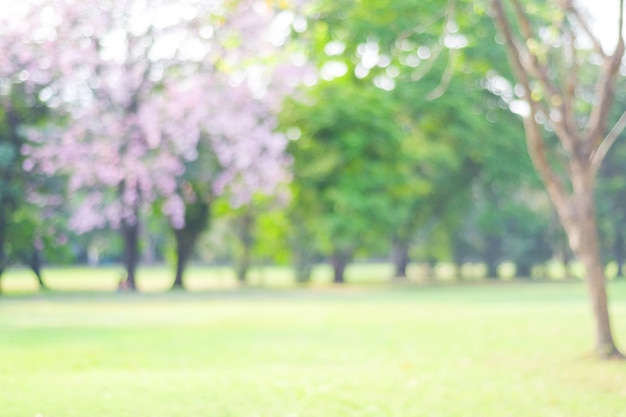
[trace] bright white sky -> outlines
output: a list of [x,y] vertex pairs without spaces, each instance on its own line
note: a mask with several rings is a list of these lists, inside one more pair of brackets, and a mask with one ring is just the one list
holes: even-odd
[[[602,38],[606,48],[611,49],[615,44],[617,25],[617,19],[619,8],[619,0],[575,0],[578,4],[584,8],[589,15],[596,33]],[[15,0],[0,0],[0,16],[5,15],[15,15],[16,10],[19,10],[21,3]]]
[[607,52],[611,52],[616,43],[619,9],[619,0],[577,0],[578,3],[585,8],[587,13],[589,13],[594,31],[600,37]]

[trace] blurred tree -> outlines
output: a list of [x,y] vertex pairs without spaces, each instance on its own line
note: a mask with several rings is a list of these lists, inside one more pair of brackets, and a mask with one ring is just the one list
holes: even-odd
[[[50,0],[42,3],[25,2],[24,20],[34,36],[22,33],[21,45],[26,52],[38,57],[27,69],[53,74],[44,99],[48,105],[62,109],[66,115],[63,125],[51,125],[32,136],[43,145],[32,151],[27,161],[44,173],[67,172],[70,176],[69,186],[76,206],[70,225],[78,232],[100,229],[108,225],[122,232],[128,286],[134,290],[138,254],[140,219],[156,202],[175,228],[180,260],[174,285],[182,287],[182,271],[199,233],[207,226],[208,206],[214,194],[229,193],[235,206],[249,198],[252,192],[270,190],[285,174],[282,156],[286,140],[273,132],[272,115],[286,86],[293,84],[293,65],[280,67],[281,73],[274,76],[260,62],[271,59],[280,39],[273,39],[268,31],[274,13],[267,7],[252,7],[248,0],[210,4],[153,0],[147,1],[119,0],[103,3]],[[205,141],[209,157],[198,164],[207,164],[206,172],[214,174],[201,188],[193,173],[185,179],[184,174],[189,165],[200,157],[199,143]],[[270,89],[267,84],[277,79],[283,84]]]
[[20,50],[19,33],[14,32],[17,28],[15,22],[5,22],[3,18],[0,22],[0,83],[0,280],[4,271],[11,262],[23,262],[35,272],[41,287],[46,287],[40,275],[44,245],[55,233],[55,225],[50,220],[51,213],[62,203],[58,196],[53,195],[54,201],[50,201],[47,208],[42,202],[43,193],[59,191],[52,186],[60,184],[54,179],[46,179],[33,172],[24,154],[29,149],[35,146],[26,133],[28,128],[44,123],[49,116],[49,109],[40,97],[48,79],[36,73],[30,74],[27,69],[32,60],[27,51]]
[[[287,170],[288,162],[285,156],[287,138],[275,132],[275,110],[268,107],[268,103],[254,97],[254,92],[245,84],[235,87],[229,85],[229,78],[224,78],[216,85],[207,85],[202,93],[205,97],[204,104],[200,104],[197,118],[193,121],[200,130],[195,159],[185,162],[185,172],[177,180],[176,192],[185,203],[185,222],[181,225],[174,225],[177,249],[177,262],[176,275],[173,287],[182,287],[184,267],[192,252],[201,233],[209,226],[213,202],[220,196],[235,211],[247,207],[254,207],[256,195],[271,195],[276,193],[280,184],[288,180]],[[265,99],[277,100],[277,96],[268,93]],[[212,80],[222,79],[215,73]],[[228,97],[228,101],[221,100],[219,96]],[[197,86],[188,92],[194,94]],[[193,99],[188,103],[197,103]]]
[[[482,181],[490,189],[490,182],[499,182],[502,189],[530,181],[527,176],[534,176],[528,158],[519,158],[524,141],[502,140],[504,136],[521,137],[521,122],[507,111],[506,92],[501,83],[506,81],[498,73],[507,73],[504,50],[494,47],[496,31],[480,3],[465,1],[411,1],[355,2],[321,0],[314,3],[308,16],[308,28],[300,37],[311,45],[310,56],[319,66],[321,79],[330,80],[339,75],[369,82],[392,95],[404,114],[398,121],[408,133],[406,148],[415,148],[420,156],[415,159],[415,165],[405,173],[420,185],[421,191],[399,203],[392,239],[392,258],[396,266],[395,276],[405,276],[410,244],[418,234],[424,239],[424,230],[454,233],[473,201],[470,192],[475,181]],[[453,238],[437,240],[448,244],[448,248],[436,248],[437,256],[451,256]],[[494,250],[485,253],[496,255]]]
[[286,107],[283,117],[284,125],[300,131],[300,136],[289,144],[289,150],[294,159],[293,201],[292,214],[294,220],[303,219],[305,224],[314,224],[318,247],[328,254],[333,269],[334,283],[343,283],[345,268],[357,250],[380,244],[380,236],[388,236],[399,207],[398,203],[406,193],[414,191],[414,186],[407,178],[405,171],[412,166],[406,163],[413,155],[402,153],[405,133],[396,120],[396,112],[391,96],[385,92],[370,85],[346,79],[323,82],[312,88],[306,102],[295,102]]
[[[614,127],[609,130],[608,121],[624,52],[623,21],[623,0],[615,1],[615,10],[619,15],[616,48],[611,52],[607,52],[599,37],[594,33],[578,7],[572,1],[560,2],[539,7],[535,2],[492,0],[493,18],[500,31],[518,85],[515,90],[519,97],[519,111],[523,114],[528,149],[534,165],[545,186],[567,236],[571,248],[584,265],[593,308],[596,328],[596,346],[598,355],[603,358],[622,357],[613,340],[607,303],[604,268],[600,254],[594,195],[594,180],[611,146],[626,125],[626,112],[622,115]],[[583,37],[590,42],[593,49],[593,59],[589,60],[580,51]],[[592,84],[586,83],[585,77],[579,77],[582,68],[597,75]],[[551,141],[552,134],[545,134],[545,130],[554,133],[558,142]]]

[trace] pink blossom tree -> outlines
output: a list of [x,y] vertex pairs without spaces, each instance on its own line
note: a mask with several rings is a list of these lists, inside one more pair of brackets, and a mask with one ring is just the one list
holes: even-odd
[[[248,84],[234,85],[215,75],[201,91],[204,96],[200,101],[204,106],[193,106],[197,111],[189,124],[199,126],[199,136],[196,158],[185,163],[185,174],[178,178],[177,192],[185,206],[183,223],[172,222],[176,239],[177,268],[173,287],[182,287],[185,266],[202,231],[208,226],[212,203],[220,196],[227,198],[233,208],[251,204],[253,196],[259,193],[267,195],[275,194],[279,185],[288,179],[287,171],[288,159],[285,155],[287,141],[285,137],[275,132],[276,122],[273,112],[261,98],[255,96]],[[196,95],[197,83],[183,94]],[[197,101],[191,98],[180,102],[193,103]]]
[[[67,172],[76,209],[69,223],[75,231],[84,232],[109,226],[120,230],[124,241],[124,262],[129,287],[134,289],[141,215],[159,202],[176,232],[179,260],[176,284],[182,286],[182,272],[202,224],[191,220],[195,203],[209,203],[213,197],[228,192],[234,204],[243,204],[255,192],[269,192],[285,177],[284,138],[274,133],[273,114],[281,100],[281,96],[296,80],[286,69],[292,66],[276,67],[276,52],[281,45],[273,25],[275,13],[264,3],[251,0],[205,3],[180,0],[116,0],[108,2],[56,0],[33,0],[27,13],[39,35],[30,37],[30,49],[37,58],[37,69],[48,73],[51,81],[42,94],[49,105],[63,110],[63,121],[31,135],[41,145],[31,150],[27,162],[45,173]],[[267,89],[273,80],[279,75],[281,88]],[[191,167],[201,175],[190,181]]]

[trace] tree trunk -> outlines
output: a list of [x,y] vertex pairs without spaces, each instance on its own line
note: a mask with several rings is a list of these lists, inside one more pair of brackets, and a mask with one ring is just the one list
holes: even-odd
[[501,258],[501,241],[500,237],[495,235],[487,234],[485,241],[485,245],[484,260],[486,264],[487,268],[487,279],[499,279],[498,270],[499,262]]
[[130,222],[127,220],[122,220],[122,234],[124,247],[123,258],[124,266],[126,270],[125,284],[125,288],[133,291],[136,290],[136,272],[139,255],[138,245],[139,231],[139,225],[138,220],[136,217],[134,222]]
[[625,257],[625,247],[624,236],[622,232],[618,229],[616,232],[616,238],[614,244],[614,251],[615,261],[617,265],[617,278],[624,278],[623,270],[623,266]]
[[27,257],[26,262],[31,269],[35,275],[40,286],[40,289],[44,290],[48,289],[43,279],[41,269],[42,271],[42,252],[40,248],[36,243],[32,249],[32,253]]
[[2,294],[2,277],[5,270],[7,266],[6,242],[7,228],[7,215],[6,210],[4,204],[4,195],[2,194],[2,190],[0,190],[0,294]]
[[553,199],[558,214],[567,236],[570,248],[585,267],[585,280],[588,287],[594,317],[596,334],[596,352],[602,358],[619,358],[623,357],[617,348],[612,335],[606,290],[606,278],[600,250],[599,239],[593,190],[593,180],[584,169],[573,169],[571,174],[573,187],[573,193],[568,200]]
[[175,278],[171,289],[184,289],[184,272],[188,262],[192,255],[198,240],[204,230],[206,230],[210,222],[210,210],[211,206],[209,202],[198,199],[193,203],[187,204],[185,210],[185,225],[180,229],[175,229],[174,233],[176,241],[176,265]]
[[427,260],[425,264],[426,268],[426,280],[429,281],[437,281],[438,278],[437,273],[437,262],[438,261],[433,258],[431,258]]
[[195,238],[189,235],[190,231],[185,228],[180,230],[175,230],[176,250],[176,263],[175,278],[171,289],[184,289],[184,272],[195,245]]
[[562,246],[559,250],[559,256],[563,266],[565,278],[569,279],[574,277],[572,270],[572,265],[573,255],[570,248],[568,243],[564,242]]
[[596,331],[596,351],[601,358],[623,357],[617,348],[612,335],[606,290],[606,279],[600,251],[599,239],[593,190],[593,182],[585,171],[572,171],[573,194],[569,204],[558,204],[556,208],[567,235],[569,244],[573,252],[585,267],[585,280],[589,290]]
[[[521,0],[511,1],[515,13],[509,15],[506,11],[503,0],[492,0],[493,17],[501,33],[511,66],[529,109],[524,118],[524,126],[529,153],[534,166],[541,178],[565,230],[570,248],[586,268],[586,281],[589,289],[596,330],[596,347],[598,355],[603,358],[623,357],[616,347],[612,335],[608,310],[604,269],[601,259],[596,214],[593,197],[594,179],[609,150],[626,126],[626,111],[609,131],[607,127],[611,108],[615,100],[615,87],[626,48],[626,44],[622,33],[624,0],[619,0],[618,41],[613,54],[606,54],[600,46],[600,41],[591,30],[584,32],[592,41],[601,61],[594,87],[593,106],[585,116],[586,122],[583,130],[577,125],[581,117],[576,111],[576,91],[590,87],[578,84],[582,78],[578,76],[582,60],[576,58],[577,43],[576,30],[570,32],[563,40],[560,50],[562,61],[566,63],[564,83],[559,83],[550,75],[555,69],[550,64],[556,61],[540,59],[530,46],[530,40],[536,36],[530,17],[526,14]],[[558,139],[558,151],[564,158],[552,158],[550,147],[543,134],[543,127],[538,120],[539,115],[544,117]],[[575,20],[575,25],[580,23],[578,10],[572,2],[563,2],[562,6]],[[543,99],[535,99],[531,93],[539,86],[545,95]]]
[[492,261],[494,260],[489,260],[486,262],[487,268],[487,274],[486,278],[491,280],[495,280],[499,278],[498,275],[498,264],[494,262]]
[[313,265],[313,256],[306,242],[299,242],[292,248],[293,264],[295,272],[295,278],[297,283],[305,283],[311,280]]
[[241,284],[245,284],[247,281],[247,275],[249,271],[252,262],[251,249],[251,245],[244,244],[241,251],[240,255],[237,260],[236,271],[236,278]]
[[333,284],[345,284],[345,270],[348,264],[350,257],[350,255],[348,251],[337,249],[332,253],[330,260],[331,265],[333,269]]
[[394,265],[394,277],[398,280],[402,280],[407,278],[407,268],[410,262],[409,251],[409,246],[408,242],[398,239],[394,239],[392,243],[392,258]]
[[301,283],[305,283],[311,281],[313,267],[315,259],[314,238],[313,234],[309,229],[306,222],[299,216],[294,213],[290,219],[292,227],[292,233],[289,239],[295,278],[296,282]]
[[518,278],[530,279],[531,277],[532,265],[531,265],[527,263],[518,263],[520,264],[516,264],[516,268],[515,275]]
[[236,269],[235,271],[237,280],[243,284],[247,281],[247,275],[252,264],[252,250],[254,242],[254,235],[253,230],[256,218],[254,213],[250,210],[249,210],[237,219],[237,233],[239,240],[239,249],[236,261]]

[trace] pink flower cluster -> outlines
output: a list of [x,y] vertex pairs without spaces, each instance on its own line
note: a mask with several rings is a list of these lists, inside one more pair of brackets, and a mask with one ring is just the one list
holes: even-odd
[[24,83],[57,113],[48,125],[31,132],[32,143],[22,150],[27,157],[23,168],[69,175],[69,188],[76,207],[70,225],[79,232],[136,221],[136,213],[158,201],[175,228],[183,227],[185,201],[195,197],[181,186],[187,163],[201,157],[198,151],[200,145],[211,150],[220,167],[206,179],[215,195],[227,194],[235,206],[247,203],[255,193],[274,193],[278,184],[289,180],[286,138],[276,132],[276,113],[284,96],[295,87],[304,69],[281,59],[280,47],[271,42],[270,30],[275,14],[264,2],[245,0],[234,2],[204,2],[188,0],[111,0],[107,1],[31,0],[20,3],[12,16],[0,17],[0,77],[11,83]]

